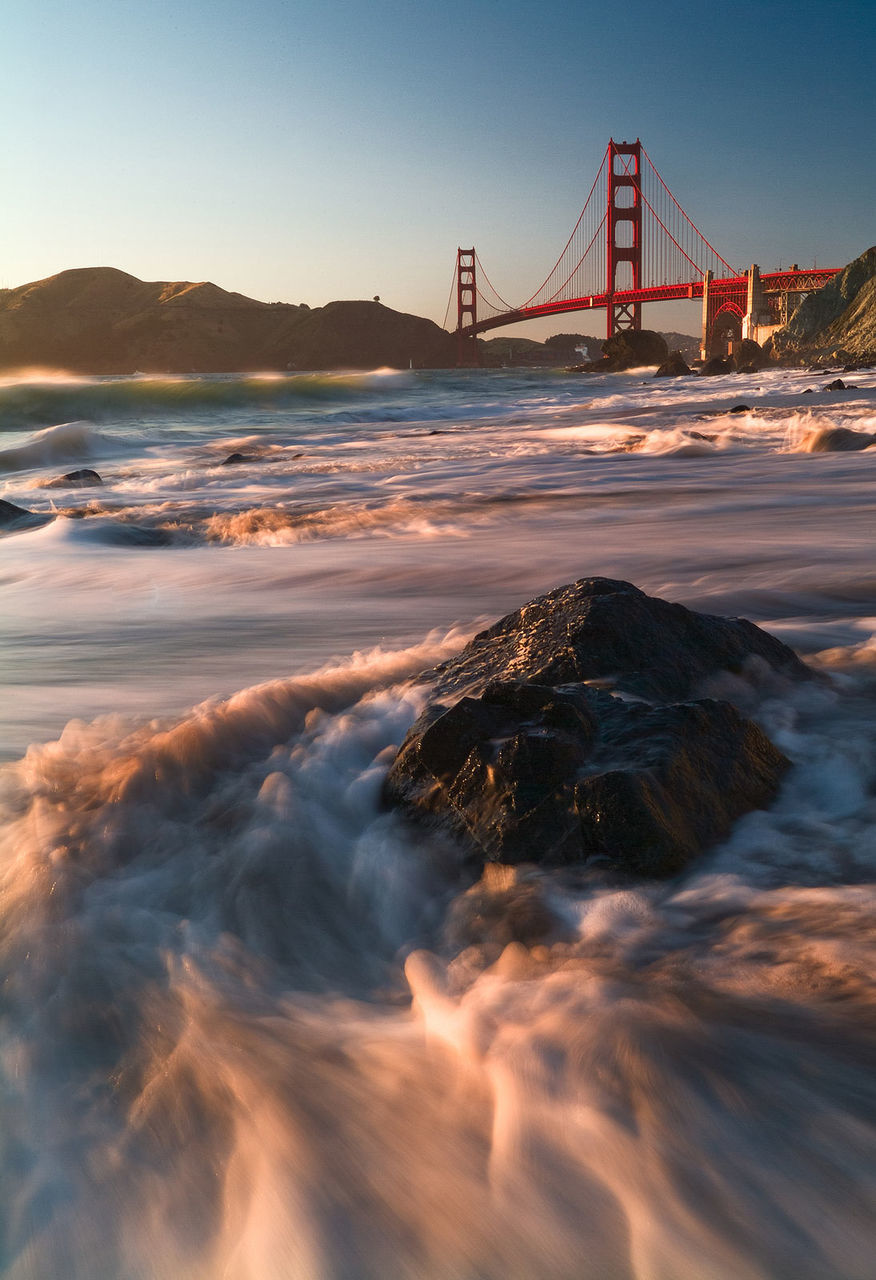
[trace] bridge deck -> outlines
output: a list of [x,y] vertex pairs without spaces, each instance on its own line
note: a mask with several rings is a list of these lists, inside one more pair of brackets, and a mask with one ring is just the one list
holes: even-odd
[[[584,310],[604,309],[611,305],[626,305],[696,299],[703,297],[703,281],[690,283],[656,286],[635,290],[620,291],[610,294],[606,292],[560,301],[554,301],[512,310],[479,320],[475,324],[465,326],[455,331],[465,337],[526,320]],[[834,277],[842,268],[814,268],[809,270],[776,272],[760,275],[761,286],[765,294],[797,293],[808,292],[821,287]],[[746,293],[748,281],[747,275],[713,278],[710,288],[723,294]]]

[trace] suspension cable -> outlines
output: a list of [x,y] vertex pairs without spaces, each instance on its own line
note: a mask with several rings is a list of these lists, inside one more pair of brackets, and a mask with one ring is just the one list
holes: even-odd
[[609,148],[607,147],[597,174],[578,219],[568,239],[555,264],[542,283],[522,306],[527,307],[547,284],[560,264],[586,212],[593,194],[600,179],[608,156]]
[[692,221],[666,184],[650,157],[642,144],[641,150],[650,168],[679,211],[692,228],[696,234],[730,273],[735,275],[739,274],[734,269],[711,244]]

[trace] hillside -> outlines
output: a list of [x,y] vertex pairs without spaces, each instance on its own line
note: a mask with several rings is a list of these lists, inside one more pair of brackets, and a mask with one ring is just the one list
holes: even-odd
[[440,367],[454,363],[456,349],[448,335],[428,319],[402,314],[373,301],[333,302],[321,308],[258,301],[205,282],[145,282],[115,268],[84,268],[69,271],[13,289],[0,290],[0,369],[42,366],[86,373],[173,372],[213,372],[391,366]]
[[821,289],[805,296],[787,324],[773,334],[767,348],[777,358],[824,359],[863,359],[876,358],[876,247],[872,247],[848,264],[839,275]]

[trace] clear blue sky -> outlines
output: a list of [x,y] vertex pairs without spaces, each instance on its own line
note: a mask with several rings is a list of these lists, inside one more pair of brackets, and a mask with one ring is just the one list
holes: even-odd
[[[1,101],[4,138],[0,153],[0,286],[13,286],[75,266],[114,265],[145,279],[207,279],[258,298],[311,303],[377,294],[390,306],[443,320],[457,245],[475,246],[494,283],[511,302],[527,297],[547,274],[577,218],[610,136],[641,140],[679,200],[724,257],[734,264],[842,264],[876,241],[876,4],[738,0],[726,5],[648,0],[599,5],[583,0],[442,0],[209,0],[6,0]],[[601,313],[582,313],[518,330],[526,336],[602,327]],[[666,327],[689,312],[671,310],[647,318]]]

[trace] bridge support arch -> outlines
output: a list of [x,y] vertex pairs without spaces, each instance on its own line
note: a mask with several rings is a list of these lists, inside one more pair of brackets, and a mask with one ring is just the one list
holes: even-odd
[[731,344],[738,341],[743,335],[743,322],[747,300],[747,276],[715,280],[711,271],[706,271],[703,281],[702,331],[700,353],[704,361],[714,356],[728,354]]

